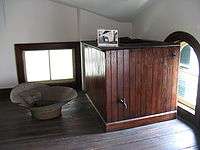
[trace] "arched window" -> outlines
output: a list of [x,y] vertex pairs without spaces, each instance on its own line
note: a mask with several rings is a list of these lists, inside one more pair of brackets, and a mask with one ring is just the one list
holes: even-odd
[[[165,40],[165,42],[169,42],[180,43],[181,49],[180,47],[181,52],[180,59],[179,76],[178,85],[178,98],[179,102],[183,104],[183,105],[193,109],[195,111],[193,115],[189,115],[189,116],[184,112],[182,116],[186,119],[187,118],[198,126],[200,126],[200,92],[199,73],[200,63],[199,65],[200,59],[200,45],[198,41],[191,35],[185,32],[180,31],[170,34]],[[190,111],[189,114],[191,113]]]
[[178,86],[178,101],[182,104],[194,110],[195,110],[196,105],[197,93],[198,87],[199,69],[199,63],[196,55],[193,49],[189,44],[185,42],[181,42],[180,45],[180,63],[179,67]]

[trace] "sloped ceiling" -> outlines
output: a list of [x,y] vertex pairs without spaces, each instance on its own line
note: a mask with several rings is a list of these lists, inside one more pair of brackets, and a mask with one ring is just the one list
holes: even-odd
[[71,6],[83,9],[106,17],[109,18],[119,21],[124,22],[132,22],[135,16],[141,11],[157,0],[50,0],[56,2],[57,2]]

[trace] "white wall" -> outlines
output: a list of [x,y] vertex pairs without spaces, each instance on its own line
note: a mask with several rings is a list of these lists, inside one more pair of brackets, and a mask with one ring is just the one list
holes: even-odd
[[130,23],[123,23],[112,20],[95,14],[93,13],[87,12],[89,11],[80,10],[80,18],[79,22],[80,28],[80,36],[81,40],[90,40],[96,38],[97,30],[98,29],[118,29],[119,31],[119,37],[131,37],[132,31],[132,24]]
[[[16,67],[15,63],[14,44],[17,43],[45,42],[58,41],[69,41],[78,40],[77,25],[77,18],[76,20],[77,13],[76,9],[65,6],[51,2],[47,0],[19,0],[21,1],[15,0],[6,0],[5,7],[5,27],[2,29],[0,31],[2,31],[0,35],[0,88],[6,88],[15,86],[17,83]],[[3,19],[1,17],[1,22]]]
[[[99,16],[88,13],[84,11],[80,11],[76,8],[71,7],[57,3],[47,0],[0,0],[0,88],[9,88],[15,86],[17,83],[17,79],[15,59],[14,46],[15,43],[27,43],[50,42],[75,41],[82,39],[83,40],[92,39],[96,39],[96,31],[98,23],[104,25],[101,27],[110,28],[111,24],[119,29],[121,33],[121,35],[126,36],[132,33],[131,23],[121,23]],[[84,18],[87,18],[88,22],[85,22]],[[3,5],[5,2],[5,12]],[[88,24],[89,22],[90,28],[88,28]]]
[[2,33],[2,30],[5,26],[5,0],[0,0],[0,19],[1,17],[0,24],[0,33]]
[[141,38],[159,40],[163,40],[170,34],[176,31],[184,31],[189,33],[193,35],[196,39],[200,41],[200,1],[198,0],[160,0],[144,10],[143,11],[143,12],[136,16],[136,17],[133,24],[133,35],[137,37],[137,38]]

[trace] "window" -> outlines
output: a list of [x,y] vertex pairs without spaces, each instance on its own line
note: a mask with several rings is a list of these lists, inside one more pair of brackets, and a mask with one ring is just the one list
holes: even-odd
[[40,82],[45,83],[51,85],[56,85],[67,86],[72,87],[78,90],[81,89],[81,65],[80,42],[55,42],[51,43],[35,43],[15,44],[15,48],[16,64],[17,69],[18,83],[29,82]]
[[72,79],[74,78],[73,71],[73,60],[72,49],[60,49],[58,50],[44,50],[28,51],[24,51],[25,71],[26,80],[29,82],[40,81],[48,81],[63,80]]
[[[200,85],[199,80],[200,82],[199,75],[199,71],[200,49],[200,45],[198,40],[192,35],[188,33],[182,31],[178,31],[170,34],[165,40],[166,41],[164,42],[177,43],[181,44],[181,52],[183,52],[184,45],[189,45],[189,47],[191,47],[189,55],[191,56],[186,57],[190,59],[188,63],[182,60],[180,60],[179,74],[178,91],[177,97],[178,103],[178,107],[177,111],[179,116],[184,119],[195,125],[199,124],[200,120],[200,99],[196,97],[200,95],[200,88],[199,90]],[[190,82],[187,76],[188,76],[191,75]],[[186,95],[189,95],[189,92],[192,96],[191,97]],[[186,75],[184,78],[184,72],[186,72],[185,75]],[[194,90],[192,92],[191,88],[192,89]]]
[[196,100],[198,87],[199,67],[197,66],[199,66],[197,57],[193,49],[189,44],[185,42],[181,42],[181,46],[180,65],[179,69],[178,86],[178,101],[182,104],[193,109],[195,109],[196,104]]
[[181,56],[180,61],[181,65],[189,65],[190,63],[190,55],[191,49],[190,51],[191,47],[186,43],[184,41],[182,44],[181,54],[180,58]]

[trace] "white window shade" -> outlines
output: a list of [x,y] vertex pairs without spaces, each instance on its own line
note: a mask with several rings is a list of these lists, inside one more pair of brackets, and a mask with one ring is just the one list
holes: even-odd
[[50,76],[49,71],[50,73],[49,66],[49,61],[48,50],[38,50],[34,51],[25,51],[24,54],[25,58],[25,62],[26,78],[28,82],[39,81],[41,81],[50,80]]
[[65,49],[61,50],[50,50],[50,65],[51,71],[50,69],[51,75],[51,79],[54,80],[69,79],[73,79],[73,58],[72,49]]

